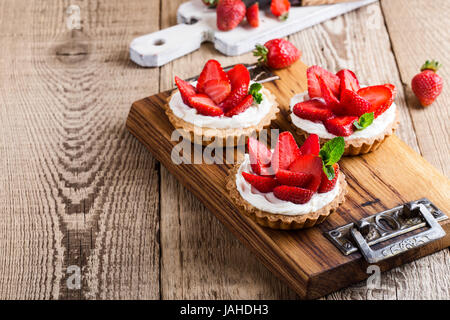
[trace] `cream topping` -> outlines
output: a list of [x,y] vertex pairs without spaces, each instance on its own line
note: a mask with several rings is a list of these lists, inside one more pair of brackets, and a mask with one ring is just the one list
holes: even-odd
[[[169,106],[175,115],[185,121],[193,124],[198,127],[203,127],[220,129],[243,128],[254,126],[261,122],[270,111],[274,103],[264,93],[264,88],[261,91],[263,98],[262,102],[258,105],[255,101],[248,109],[241,113],[232,117],[218,116],[220,117],[207,116],[199,114],[195,108],[191,108],[183,102],[180,92],[178,91],[173,95],[169,103]],[[195,87],[195,81],[193,84]]]
[[[316,122],[301,118],[294,114],[293,111],[295,104],[308,100],[310,98],[306,92],[301,94],[298,94],[293,97],[290,102],[291,115],[292,123],[297,127],[311,134],[317,134],[320,138],[329,139],[335,138],[336,136],[328,132],[322,122]],[[372,124],[363,130],[359,130],[350,135],[351,136],[344,137],[344,141],[361,138],[370,138],[378,135],[385,131],[387,127],[395,121],[396,115],[396,105],[394,102],[384,113],[374,120]]]
[[262,193],[257,190],[246,181],[242,175],[242,172],[253,173],[251,168],[249,155],[247,154],[236,175],[236,186],[242,198],[255,207],[263,211],[271,213],[291,216],[292,215],[302,215],[318,211],[333,201],[339,195],[339,183],[337,183],[333,190],[326,193],[315,193],[310,200],[310,201],[304,204],[297,204],[279,199],[274,196],[273,192],[267,193]]

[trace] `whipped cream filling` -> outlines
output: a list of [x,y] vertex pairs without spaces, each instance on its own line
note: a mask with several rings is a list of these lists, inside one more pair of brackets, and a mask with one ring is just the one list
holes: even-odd
[[[270,111],[273,105],[273,101],[270,101],[262,88],[261,92],[263,99],[260,104],[254,103],[248,109],[241,113],[232,117],[218,116],[208,116],[199,114],[195,108],[191,108],[183,102],[180,92],[178,91],[173,95],[169,103],[169,106],[175,115],[185,121],[193,124],[198,127],[203,127],[220,129],[245,128],[257,125]],[[196,86],[196,81],[191,84]]]
[[[317,134],[321,138],[328,139],[332,139],[336,137],[334,134],[329,133],[322,122],[316,122],[301,118],[293,113],[293,108],[297,103],[309,100],[309,97],[308,93],[302,93],[294,96],[290,101],[291,117],[293,124],[299,128],[311,134]],[[396,115],[396,105],[394,102],[384,113],[374,120],[372,124],[363,130],[358,130],[349,136],[344,137],[344,141],[361,138],[370,138],[378,135],[385,131],[387,127],[391,125],[395,121]],[[320,98],[314,98],[317,99],[324,101]]]
[[310,201],[304,204],[297,204],[279,199],[274,196],[273,192],[267,193],[261,193],[247,182],[242,175],[242,172],[253,173],[251,167],[249,155],[247,153],[242,164],[241,164],[236,176],[236,186],[242,198],[255,207],[263,211],[275,214],[288,215],[302,215],[318,211],[333,201],[339,195],[339,183],[337,183],[333,190],[326,193],[315,193],[310,200]]

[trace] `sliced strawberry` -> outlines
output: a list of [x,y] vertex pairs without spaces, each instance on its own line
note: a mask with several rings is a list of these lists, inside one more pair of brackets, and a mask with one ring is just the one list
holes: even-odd
[[320,143],[318,135],[314,134],[311,134],[305,141],[301,147],[300,146],[300,151],[302,155],[306,155],[310,154],[318,156],[320,151]]
[[278,180],[279,184],[283,185],[301,187],[305,186],[308,183],[312,176],[310,174],[299,172],[295,172],[281,169],[280,168],[276,174],[276,179]]
[[258,175],[267,175],[269,169],[272,156],[272,152],[268,149],[266,145],[260,142],[253,137],[249,137],[248,142],[248,148],[250,160],[251,167],[253,172]]
[[211,59],[211,60],[207,61],[198,79],[197,86],[196,85],[198,93],[205,93],[203,90],[205,84],[210,80],[221,80],[228,81],[228,79],[227,75],[223,70],[219,62],[215,60]]
[[221,80],[213,79],[208,81],[207,81],[203,87],[203,89],[204,93],[208,95],[216,104],[218,104],[225,100],[226,98],[229,94],[231,90],[231,86],[228,80]]
[[303,204],[308,202],[312,197],[314,193],[313,191],[293,186],[279,186],[274,188],[273,192],[275,196],[276,197],[281,200],[288,201],[292,202],[296,204]]
[[343,110],[345,110],[345,114],[349,116],[355,116],[359,117],[364,114],[369,112],[372,108],[371,103],[361,97],[355,92],[350,90],[344,89],[341,96],[341,102]]
[[268,177],[264,177],[247,173],[246,172],[242,172],[242,174],[245,180],[259,191],[263,193],[273,192],[274,188],[278,185],[278,183],[275,178]]
[[195,88],[188,82],[183,80],[176,76],[175,77],[175,82],[180,92],[183,102],[188,105],[189,103],[188,101],[190,97],[194,96],[197,92]]
[[340,81],[339,77],[332,73],[318,66],[312,66],[307,69],[308,91],[310,98],[322,97],[321,92],[319,81],[319,77],[323,79],[327,85],[331,90],[335,96],[335,97],[339,97]]
[[273,153],[271,163],[274,174],[280,169],[287,169],[292,162],[299,156],[301,155],[300,151],[294,138],[290,132],[286,131],[281,133],[278,138],[277,144]]
[[330,181],[324,171],[322,169],[322,176],[321,183],[318,190],[318,193],[325,193],[331,191],[335,186],[338,178],[339,172],[339,166],[336,162],[333,166],[334,167],[335,177],[331,180]]
[[337,99],[335,95],[322,77],[319,77],[319,83],[321,91],[322,98],[324,99],[328,109],[331,109],[334,113],[338,114],[342,112],[341,107],[340,101]]
[[322,121],[333,117],[333,114],[331,110],[327,108],[325,103],[317,99],[313,99],[302,102],[296,104],[293,109],[293,113],[299,117],[305,119],[313,121]]
[[235,89],[240,87],[245,84],[248,88],[250,81],[250,74],[248,70],[245,66],[241,64],[237,64],[231,69],[227,72],[227,75],[231,85],[231,90],[235,90]]
[[323,171],[323,165],[322,160],[320,157],[313,155],[303,155],[296,158],[289,167],[289,171],[305,173],[311,175],[311,178],[308,183],[304,187],[312,191],[312,192],[316,192],[320,186],[321,180],[321,174]]
[[228,117],[232,117],[241,113],[248,109],[253,103],[253,96],[249,94],[237,105],[229,111],[225,112],[225,116]]
[[393,99],[395,100],[397,93],[397,89],[395,85],[391,84],[387,83],[389,84],[385,84],[383,85],[390,89],[393,95]]
[[358,80],[356,76],[353,71],[346,69],[344,69],[339,71],[336,75],[339,77],[340,81],[340,88],[341,100],[342,98],[342,94],[344,90],[350,90],[356,92],[360,89],[360,85]]
[[324,121],[324,124],[328,132],[337,136],[343,136],[343,137],[351,135],[354,131],[353,123],[358,120],[358,117],[354,116],[340,116],[342,117],[337,117]]
[[375,118],[383,113],[392,105],[394,98],[393,92],[387,86],[381,85],[376,86],[372,86],[363,88],[358,91],[358,95],[370,102],[373,108],[368,112],[374,112]]
[[223,102],[219,104],[219,107],[223,109],[225,113],[231,110],[239,104],[248,94],[248,85],[244,83],[243,83],[237,88],[232,90],[232,91],[228,96]]
[[254,28],[258,27],[259,25],[259,3],[257,2],[247,8],[246,15],[247,20],[250,25]]
[[213,100],[210,99],[207,95],[203,94],[197,94],[189,98],[189,105],[196,109],[199,114],[210,116],[219,116],[223,115],[223,110],[215,104]]

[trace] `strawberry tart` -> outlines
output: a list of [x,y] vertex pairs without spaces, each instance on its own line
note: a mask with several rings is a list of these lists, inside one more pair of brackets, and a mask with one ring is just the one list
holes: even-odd
[[277,144],[274,150],[270,150],[262,143],[253,138],[248,139],[248,154],[245,154],[243,162],[234,166],[228,176],[227,187],[234,203],[260,225],[276,229],[290,230],[311,227],[322,222],[343,203],[347,192],[345,177],[339,167],[338,162],[344,151],[345,145],[343,137],[338,137],[328,141],[321,149],[318,136],[313,134],[309,136],[300,149],[290,132],[284,132],[279,135]]
[[308,92],[296,95],[290,100],[291,120],[296,129],[296,133],[305,137],[309,134],[317,134],[322,144],[331,139],[338,136],[344,137],[345,147],[344,155],[353,155],[364,154],[376,150],[388,136],[392,135],[398,124],[398,114],[397,107],[394,101],[396,94],[396,89],[394,85],[390,84],[371,86],[360,86],[358,79],[352,71],[345,69],[334,74],[318,66],[313,66],[307,69]]
[[220,145],[234,146],[240,144],[244,144],[247,137],[270,125],[271,121],[276,118],[279,109],[274,95],[260,84],[251,81],[249,72],[245,66],[241,64],[235,66],[226,73],[217,60],[209,60],[205,65],[197,81],[193,83],[187,82],[175,76],[175,82],[178,88],[169,99],[166,114],[175,128],[186,131],[192,142],[206,145],[214,141]]

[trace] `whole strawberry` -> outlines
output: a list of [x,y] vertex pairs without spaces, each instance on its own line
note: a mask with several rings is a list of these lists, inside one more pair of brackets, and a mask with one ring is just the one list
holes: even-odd
[[270,68],[277,69],[288,67],[300,58],[303,53],[295,47],[292,43],[284,39],[274,39],[265,43],[264,46],[260,45],[256,45],[256,48],[253,52],[254,56],[259,56],[258,60],[261,64],[263,62],[267,64]]
[[246,14],[246,7],[244,3],[240,0],[219,0],[216,11],[217,17],[217,28],[222,31],[228,31],[233,29],[239,25],[239,24],[244,18]]
[[435,100],[441,93],[443,89],[443,79],[436,73],[441,66],[441,64],[435,60],[429,61],[427,60],[425,64],[421,67],[421,73],[417,74],[412,80],[412,89],[422,105],[425,107],[431,105]]

